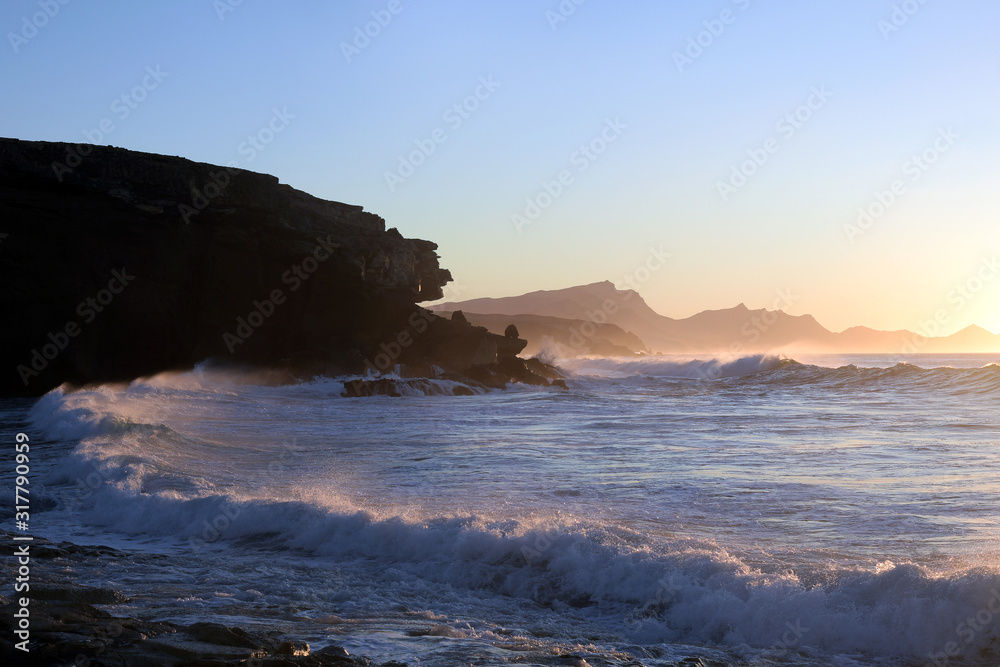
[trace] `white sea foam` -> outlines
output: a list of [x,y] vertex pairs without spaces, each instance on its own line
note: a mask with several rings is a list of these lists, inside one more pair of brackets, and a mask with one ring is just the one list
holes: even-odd
[[[187,374],[166,374],[122,386],[50,392],[30,412],[33,427],[53,440],[77,443],[54,467],[42,496],[59,503],[49,517],[126,536],[183,545],[204,554],[229,551],[234,560],[255,550],[306,554],[320,563],[366,563],[387,578],[381,591],[362,584],[350,590],[356,602],[390,596],[385,586],[403,587],[427,609],[458,604],[473,618],[487,598],[537,606],[571,618],[585,618],[620,640],[646,646],[669,642],[752,647],[756,656],[783,655],[788,648],[830,656],[906,657],[929,661],[953,647],[989,662],[1000,648],[1000,577],[994,567],[935,569],[917,559],[869,565],[832,549],[810,554],[790,548],[781,552],[693,535],[679,519],[671,519],[655,495],[684,484],[648,491],[647,503],[665,529],[653,531],[626,512],[636,495],[595,476],[569,494],[549,494],[560,479],[528,496],[510,484],[544,457],[577,459],[585,472],[588,440],[572,440],[577,450],[541,449],[547,434],[530,423],[526,431],[502,430],[506,419],[557,401],[574,401],[573,393],[530,396],[494,395],[449,403],[451,423],[427,418],[428,401],[364,402],[340,401],[343,379],[319,379],[305,384],[270,386],[201,370]],[[569,368],[579,377],[638,375],[657,378],[747,377],[784,367],[777,357],[754,356],[731,360],[581,360]],[[408,496],[384,475],[401,467],[404,481],[419,484],[424,457],[448,429],[459,429],[457,440],[468,456],[451,459],[468,468],[449,483],[468,494],[498,494],[466,512],[438,501],[450,489],[436,480],[425,493]],[[361,428],[358,442],[375,448],[373,419],[393,437],[422,432],[414,448],[391,442],[384,467],[368,469],[364,450],[349,443],[345,435]],[[470,628],[431,616],[428,636],[462,639],[476,634]],[[321,428],[332,434],[330,440],[298,450],[275,436],[309,433]],[[585,503],[595,490],[604,495],[572,517],[554,510],[539,498]],[[505,458],[490,458],[462,438],[480,438],[493,444],[512,439]],[[698,509],[704,523],[727,524],[726,506],[702,502]],[[281,596],[284,584],[281,578],[253,582],[260,596]],[[905,368],[889,368],[871,378],[912,383]],[[478,467],[496,487],[459,486]],[[537,438],[530,456],[512,446],[523,431]],[[600,418],[623,441],[635,424]],[[370,504],[356,490],[382,486],[383,501]],[[600,439],[614,461],[622,442],[611,440],[602,426]],[[669,401],[651,412],[650,423],[659,423]],[[581,414],[598,420],[592,403]],[[421,504],[419,513],[404,511],[409,503]],[[726,484],[746,483],[733,472]]]
[[601,377],[621,377],[637,375],[651,377],[697,379],[708,380],[722,378],[740,377],[778,368],[784,363],[785,359],[780,356],[761,354],[729,358],[687,359],[670,356],[625,357],[611,358],[604,357],[590,358],[585,357],[560,360],[558,364],[577,375]]

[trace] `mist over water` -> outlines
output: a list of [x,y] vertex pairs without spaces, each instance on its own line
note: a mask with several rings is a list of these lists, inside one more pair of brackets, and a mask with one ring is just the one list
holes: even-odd
[[[342,378],[279,386],[203,369],[76,391],[53,390],[30,409],[30,424],[49,441],[43,494],[49,508],[37,521],[53,538],[110,544],[165,556],[150,572],[121,577],[99,562],[81,576],[115,583],[149,613],[251,617],[270,614],[317,646],[331,641],[381,660],[421,660],[420,664],[498,663],[512,656],[576,652],[593,664],[615,664],[630,656],[652,666],[684,655],[703,655],[734,664],[924,664],[954,643],[969,664],[996,664],[1000,633],[999,552],[1000,368],[986,355],[785,359],[759,355],[727,361],[663,357],[565,360],[571,390],[524,388],[467,396],[420,395],[344,399]],[[175,573],[194,564],[198,574],[178,579]]]

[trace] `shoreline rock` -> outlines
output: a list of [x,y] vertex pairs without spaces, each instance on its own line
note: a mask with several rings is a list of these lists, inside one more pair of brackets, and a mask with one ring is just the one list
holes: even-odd
[[[38,396],[59,385],[126,381],[164,371],[188,369],[202,362],[251,366],[302,377],[388,371],[398,364],[433,365],[456,374],[501,362],[519,343],[459,319],[443,319],[417,304],[441,298],[452,274],[439,266],[435,242],[405,238],[363,207],[322,200],[278,182],[274,176],[107,146],[87,146],[86,156],[73,144],[0,139],[0,283],[4,284],[3,307],[15,315],[0,351],[0,397]],[[79,153],[70,168],[66,155]]]
[[[503,357],[497,363],[472,366],[463,373],[445,372],[438,375],[410,375],[407,366],[400,366],[401,377],[367,377],[345,381],[342,397],[388,396],[399,397],[409,394],[466,396],[484,393],[490,389],[505,389],[509,383],[516,383],[569,389],[562,375],[555,367],[547,365],[535,358],[524,360],[518,357]],[[452,381],[457,384],[449,386],[433,383],[436,379]]]
[[[31,545],[36,572],[44,572],[44,579],[32,579],[30,592],[31,636],[28,654],[14,647],[12,614],[4,614],[1,622],[0,655],[5,665],[102,665],[109,667],[140,665],[155,667],[241,666],[246,667],[377,667],[376,663],[364,656],[351,656],[343,647],[331,644],[313,652],[305,641],[273,631],[248,630],[215,622],[199,622],[187,625],[116,616],[98,606],[123,604],[129,599],[117,590],[78,585],[67,572],[66,561],[74,558],[107,558],[111,552],[121,558],[125,555],[104,547],[86,547],[68,543],[55,544],[37,536]],[[12,607],[6,592],[0,595],[0,607]],[[390,662],[381,667],[403,667],[402,663]],[[3,530],[4,539],[9,542],[12,535]]]

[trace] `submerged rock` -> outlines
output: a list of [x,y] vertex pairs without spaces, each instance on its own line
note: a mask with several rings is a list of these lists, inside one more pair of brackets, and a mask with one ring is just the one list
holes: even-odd
[[[487,387],[501,389],[506,388],[508,383],[521,383],[540,386],[556,386],[567,390],[567,386],[558,370],[537,360],[525,360],[515,356],[506,356],[500,358],[496,364],[477,365],[466,371],[469,377]],[[545,369],[543,374],[535,371]],[[547,375],[555,378],[550,380]]]
[[443,395],[466,396],[486,392],[485,386],[461,375],[455,375],[450,378],[445,378],[441,381],[424,378],[402,379],[393,378],[361,379],[350,380],[344,383],[344,391],[341,396],[346,397],[386,396],[399,397],[406,395]]
[[395,379],[383,378],[375,380],[352,380],[344,383],[345,390],[342,394],[343,397],[359,397],[381,395],[396,397],[402,396],[399,390]]

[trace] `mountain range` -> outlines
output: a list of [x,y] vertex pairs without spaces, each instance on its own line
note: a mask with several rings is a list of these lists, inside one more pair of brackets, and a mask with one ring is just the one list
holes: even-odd
[[1000,337],[978,326],[970,326],[947,337],[926,337],[908,330],[884,331],[858,326],[837,333],[826,329],[811,315],[790,315],[781,310],[749,309],[742,303],[729,309],[707,310],[686,318],[676,319],[656,313],[635,290],[619,290],[609,281],[561,289],[540,291],[505,298],[482,298],[434,305],[430,308],[441,315],[460,310],[470,322],[501,334],[507,325],[514,324],[529,343],[526,354],[534,354],[549,350],[561,356],[646,354],[798,352],[827,353],[881,353],[886,354],[929,353],[1000,352]]

